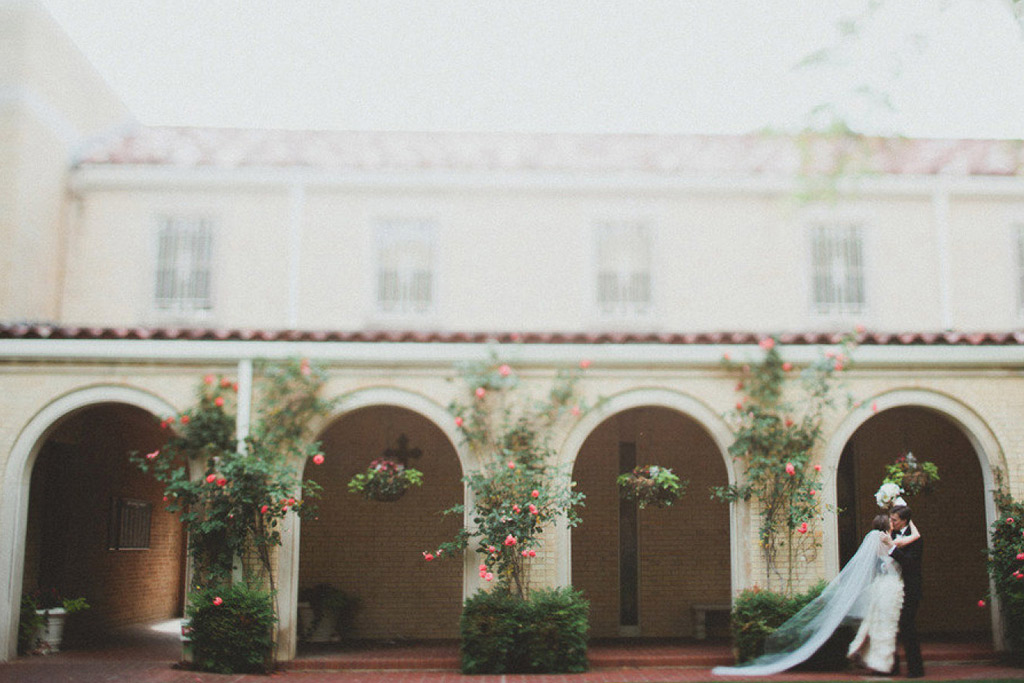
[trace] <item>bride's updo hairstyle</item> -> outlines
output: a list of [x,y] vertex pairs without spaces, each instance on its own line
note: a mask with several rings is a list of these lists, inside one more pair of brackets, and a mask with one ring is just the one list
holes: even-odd
[[872,528],[875,530],[888,532],[890,528],[890,520],[888,514],[879,514],[873,519]]

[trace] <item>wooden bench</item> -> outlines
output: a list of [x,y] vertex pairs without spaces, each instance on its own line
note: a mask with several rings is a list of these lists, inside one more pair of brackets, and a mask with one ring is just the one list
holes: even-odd
[[707,638],[707,617],[709,613],[718,613],[725,614],[727,618],[732,608],[730,604],[695,604],[691,606],[693,618],[693,637],[698,640],[703,640]]

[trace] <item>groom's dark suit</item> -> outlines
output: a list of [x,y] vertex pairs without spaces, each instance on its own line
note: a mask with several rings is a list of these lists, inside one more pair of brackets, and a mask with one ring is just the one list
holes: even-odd
[[[923,549],[923,538],[901,548],[895,548],[891,555],[900,566],[904,587],[904,600],[899,620],[899,629],[898,640],[902,643],[906,655],[908,676],[915,677],[923,675],[923,664],[916,624],[916,617],[922,594],[922,580],[921,565]],[[893,537],[910,534],[909,526],[900,531],[893,533]]]

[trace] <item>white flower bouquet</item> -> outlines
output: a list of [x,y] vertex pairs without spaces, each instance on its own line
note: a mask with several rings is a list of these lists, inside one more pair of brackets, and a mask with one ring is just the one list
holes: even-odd
[[887,509],[895,505],[906,505],[901,495],[904,491],[899,485],[891,482],[885,482],[880,487],[875,495],[876,502],[880,508]]

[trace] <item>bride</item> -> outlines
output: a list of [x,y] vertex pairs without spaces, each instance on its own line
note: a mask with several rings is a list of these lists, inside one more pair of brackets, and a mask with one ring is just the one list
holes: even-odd
[[787,670],[805,661],[819,649],[843,622],[861,620],[860,627],[848,650],[848,657],[868,668],[884,673],[891,671],[895,654],[898,622],[903,600],[903,586],[897,563],[889,556],[892,547],[905,545],[915,541],[921,536],[912,525],[910,535],[893,540],[890,536],[890,523],[888,515],[878,515],[854,556],[819,596],[783,624],[765,640],[764,654],[753,660],[733,667],[715,667],[711,672],[716,675],[747,676],[764,676]]

